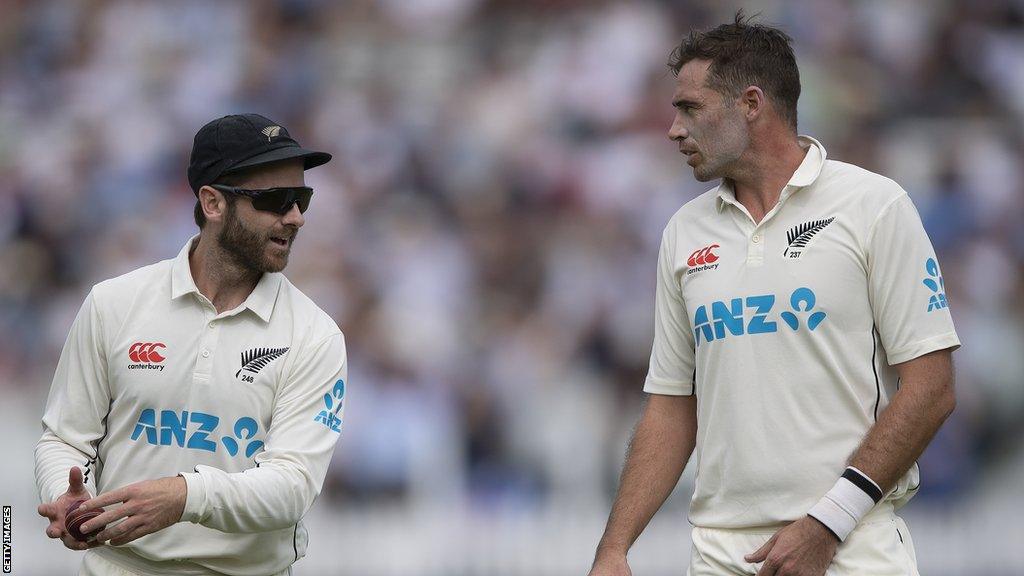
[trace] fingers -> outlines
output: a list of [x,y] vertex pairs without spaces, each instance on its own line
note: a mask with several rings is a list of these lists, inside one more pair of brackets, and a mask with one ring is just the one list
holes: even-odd
[[61,539],[65,547],[66,547],[72,550],[82,551],[97,547],[102,545],[102,542],[95,540],[91,540],[85,543],[74,538],[65,532],[63,537]]
[[106,511],[95,518],[89,520],[80,527],[85,534],[97,527],[104,527],[122,518],[127,518],[130,514],[129,505],[122,505]]
[[69,476],[69,484],[68,492],[75,493],[85,491],[82,472],[80,468],[75,466],[70,469]]
[[765,562],[755,576],[775,576],[777,573],[777,566],[768,562]]
[[49,525],[45,531],[47,536],[52,539],[60,538],[66,533],[63,529],[54,522]]
[[84,502],[78,509],[86,511],[126,501],[129,497],[127,488],[125,487],[100,494]]
[[110,545],[119,546],[126,544],[150,533],[148,530],[143,527],[139,527],[123,537],[110,540]]
[[145,522],[136,521],[133,517],[115,526],[104,530],[96,535],[96,540],[104,542],[110,540],[111,545],[120,546],[154,531],[149,529]]
[[750,554],[745,555],[744,560],[751,563],[759,563],[764,561],[767,557],[778,537],[778,531],[774,535],[757,550]]
[[54,520],[56,516],[56,510],[54,505],[49,503],[40,504],[37,508],[37,513],[41,516]]

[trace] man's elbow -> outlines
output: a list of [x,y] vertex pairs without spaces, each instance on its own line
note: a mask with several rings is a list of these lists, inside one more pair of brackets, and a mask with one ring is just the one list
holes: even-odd
[[955,391],[952,374],[950,376],[946,386],[944,386],[939,397],[939,409],[942,421],[944,421],[952,414],[955,409],[957,404]]
[[284,481],[279,493],[279,500],[275,507],[278,513],[274,528],[291,526],[298,522],[310,509],[319,493],[320,486],[312,479],[308,471],[299,466],[293,467],[289,466],[279,470],[283,473]]

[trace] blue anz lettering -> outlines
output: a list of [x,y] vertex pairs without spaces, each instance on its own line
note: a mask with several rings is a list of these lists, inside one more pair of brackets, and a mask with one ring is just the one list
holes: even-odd
[[212,415],[199,412],[193,412],[191,416],[191,422],[199,424],[199,429],[190,436],[187,447],[211,452],[215,452],[217,446],[215,442],[208,440],[208,435],[215,430],[219,422],[219,417]]
[[[130,437],[134,441],[139,441],[145,433],[145,442],[151,445],[168,446],[212,452],[216,452],[218,444],[209,438],[214,436],[221,418],[217,415],[185,410],[160,410],[159,415],[159,423],[157,423],[157,410],[152,407],[141,410],[135,427]],[[244,452],[245,458],[250,458],[264,447],[264,442],[257,437],[260,428],[257,420],[248,416],[243,416],[236,421],[233,427],[234,437],[223,436],[221,442],[232,457],[239,453],[239,440],[247,441]],[[189,433],[189,424],[193,425],[193,431]]]
[[146,434],[146,442],[155,446],[157,443],[156,421],[155,410],[148,407],[141,412],[135,428],[131,436],[131,440],[136,441],[144,431]]
[[171,445],[171,438],[173,434],[176,445],[180,447],[184,446],[186,431],[189,419],[189,411],[181,411],[181,418],[178,419],[176,411],[162,410],[160,420],[160,445]]
[[744,333],[743,316],[743,298],[735,298],[731,300],[731,309],[727,309],[724,302],[717,301],[712,304],[712,315],[714,319],[714,328],[715,338],[720,339],[725,338],[725,328],[728,327],[729,331],[732,335],[741,335]]
[[[775,294],[764,294],[732,299],[728,301],[716,301],[711,303],[711,321],[709,319],[706,305],[701,305],[696,308],[694,315],[694,326],[695,346],[700,346],[702,341],[707,342],[747,334],[757,334],[774,333],[778,331],[777,321],[768,319],[776,300]],[[800,330],[801,321],[799,317],[806,316],[806,328],[812,332],[826,319],[827,313],[821,310],[814,310],[816,305],[816,296],[810,288],[800,287],[793,291],[789,299],[793,311],[783,311],[779,316],[794,331]],[[752,311],[748,319],[744,317],[745,311]]]
[[748,308],[754,308],[755,312],[747,327],[748,334],[769,333],[777,332],[777,323],[773,321],[766,321],[767,315],[771,310],[775,301],[775,296],[771,294],[767,295],[753,296],[746,297],[746,304]]
[[341,378],[334,383],[331,391],[323,395],[324,407],[314,418],[314,421],[322,424],[331,431],[340,433],[342,420],[337,414],[342,409],[345,389],[344,381]]
[[706,341],[711,341],[715,339],[708,318],[706,307],[702,305],[695,310],[694,327],[696,346],[700,346],[702,334]]
[[928,303],[927,312],[943,309],[948,307],[948,303],[944,290],[944,281],[940,273],[938,265],[934,258],[928,258],[925,264],[925,270],[929,277],[924,279],[923,283],[931,292]]

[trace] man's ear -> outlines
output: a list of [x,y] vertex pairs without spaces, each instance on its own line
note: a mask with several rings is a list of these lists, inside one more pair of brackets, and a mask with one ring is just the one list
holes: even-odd
[[745,115],[748,122],[752,122],[756,120],[764,113],[768,103],[763,91],[757,86],[752,85],[744,89],[740,96],[739,103],[743,106]]
[[198,198],[202,210],[208,222],[222,222],[227,206],[227,202],[222,193],[210,186],[204,186],[199,189]]

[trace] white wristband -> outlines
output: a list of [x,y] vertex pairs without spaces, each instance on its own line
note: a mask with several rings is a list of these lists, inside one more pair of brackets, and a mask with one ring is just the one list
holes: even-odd
[[[881,498],[881,491],[873,481],[858,470],[851,467],[846,470],[844,474],[821,500],[808,511],[808,515],[818,520],[837,536],[840,541],[844,541],[849,534]],[[870,493],[861,487],[867,487]],[[858,482],[851,481],[851,477]]]

